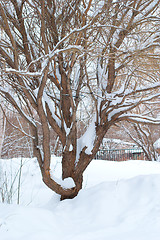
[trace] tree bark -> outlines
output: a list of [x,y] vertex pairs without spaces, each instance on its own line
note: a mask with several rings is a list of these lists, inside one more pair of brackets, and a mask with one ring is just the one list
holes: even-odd
[[65,151],[63,155],[62,162],[62,178],[63,180],[69,177],[70,177],[74,180],[75,186],[75,191],[69,195],[67,196],[62,194],[61,196],[61,200],[67,199],[71,199],[75,197],[82,188],[83,176],[82,172],[77,174],[76,172],[75,159],[75,153],[74,155],[73,151],[69,152]]

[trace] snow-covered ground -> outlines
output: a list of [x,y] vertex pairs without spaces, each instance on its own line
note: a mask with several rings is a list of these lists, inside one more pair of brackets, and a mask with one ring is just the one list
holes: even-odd
[[[0,240],[44,240],[48,239],[61,240],[152,240],[160,240],[160,162],[135,161],[117,162],[101,161],[97,160],[92,162],[84,174],[84,180],[83,189],[76,198],[71,200],[59,201],[59,196],[52,192],[42,183],[38,167],[35,159],[23,159],[22,176],[20,180],[20,205],[16,204],[18,194],[15,190],[12,200],[13,204],[0,203]],[[15,159],[11,160],[0,160],[0,167],[8,178],[8,190],[9,188],[9,177],[11,172],[13,182],[15,174],[17,174],[13,189],[16,190],[19,179],[19,172],[20,159]],[[53,158],[53,167],[57,173],[56,177],[60,177],[61,172],[60,158]],[[4,179],[0,174],[1,187]]]

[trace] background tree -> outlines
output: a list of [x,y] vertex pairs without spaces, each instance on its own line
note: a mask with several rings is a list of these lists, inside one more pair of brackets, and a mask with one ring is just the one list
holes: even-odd
[[6,121],[5,130],[2,149],[1,154],[1,158],[5,158],[22,157],[33,157],[32,144],[31,139],[27,137],[24,133],[24,132],[28,134],[29,136],[30,132],[29,125],[18,115],[13,112],[14,111],[8,110],[7,114],[5,117]]
[[157,161],[158,159],[158,154],[154,146],[153,133],[149,125],[142,125],[138,123],[131,123],[131,129],[124,127],[125,131],[131,139],[137,146],[141,147],[145,155],[146,160],[153,161]]
[[[122,122],[122,127],[127,134],[134,143],[135,141],[136,145],[137,145],[143,149],[143,151],[145,154],[146,159],[150,161],[154,161],[158,160],[158,154],[155,148],[154,143],[159,137],[159,128],[150,122],[146,123],[147,124],[141,123],[137,123],[127,121],[129,122],[125,124],[124,126]],[[148,116],[156,118],[160,117],[159,116],[159,98],[158,101],[150,102],[146,103],[143,107],[141,105],[137,108],[131,111],[137,112],[135,113],[137,114],[142,114],[142,112],[144,116]]]
[[5,135],[6,123],[6,119],[3,113],[2,108],[1,108],[3,104],[2,99],[0,96],[0,159],[2,155],[2,149],[4,141]]
[[[130,111],[139,105],[158,97],[160,93],[155,91],[160,87],[159,78],[159,71],[156,69],[150,73],[145,67],[144,62],[151,58],[157,61],[158,55],[155,50],[159,47],[159,18],[158,14],[159,0],[130,0],[116,1],[108,0],[104,1],[90,0],[33,0],[0,0],[0,23],[3,30],[3,36],[0,43],[0,58],[3,77],[1,84],[0,93],[15,109],[29,125],[31,130],[30,136],[24,132],[26,136],[32,138],[34,156],[37,157],[44,183],[55,192],[61,195],[61,199],[74,198],[82,187],[83,173],[86,168],[94,157],[107,131],[116,123],[126,120],[137,122],[151,121],[159,124],[159,120],[130,113]],[[50,133],[52,128],[58,136],[63,148],[62,165],[62,179],[70,178],[74,179],[74,184],[67,187],[57,181],[50,168],[51,156]],[[78,129],[79,109],[90,113],[90,120],[87,127],[78,138]],[[38,124],[42,129],[42,149],[41,140],[38,131]],[[139,76],[140,71],[144,73]],[[79,104],[83,101],[83,105]]]

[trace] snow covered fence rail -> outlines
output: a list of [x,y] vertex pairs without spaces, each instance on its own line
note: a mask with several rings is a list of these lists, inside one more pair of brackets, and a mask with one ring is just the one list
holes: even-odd
[[116,161],[123,161],[132,159],[133,160],[143,160],[145,159],[145,155],[142,149],[141,148],[138,148],[134,149],[117,149],[103,150],[99,150],[96,155],[95,159],[99,160],[99,159],[103,160]]

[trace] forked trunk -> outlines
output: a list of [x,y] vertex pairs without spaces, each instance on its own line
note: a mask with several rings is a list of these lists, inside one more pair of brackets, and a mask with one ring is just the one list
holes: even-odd
[[62,194],[61,196],[61,200],[67,199],[71,199],[77,196],[78,192],[82,189],[83,175],[82,173],[76,174],[75,169],[75,154],[74,156],[73,152],[65,152],[62,159],[62,178],[63,180],[67,178],[71,177],[74,181],[76,188],[74,192],[67,196]]

